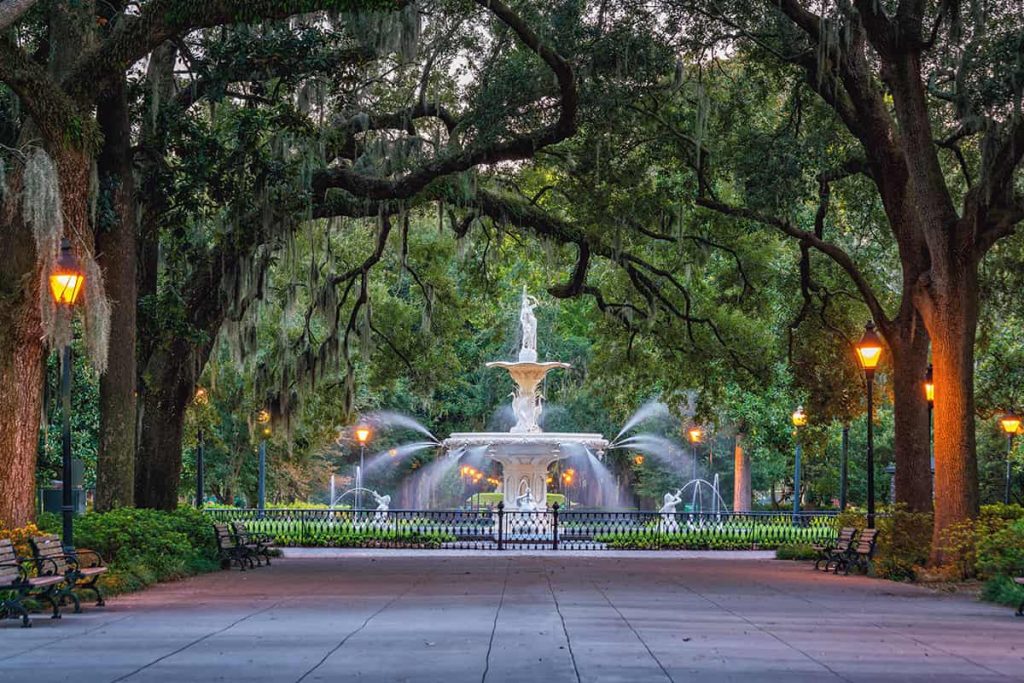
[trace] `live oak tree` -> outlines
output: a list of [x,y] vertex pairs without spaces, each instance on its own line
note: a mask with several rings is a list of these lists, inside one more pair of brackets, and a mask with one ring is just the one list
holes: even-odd
[[[765,213],[714,194],[712,181],[705,184],[698,202],[716,211],[769,225],[832,260],[848,274],[882,332],[891,353],[896,413],[897,485],[913,509],[928,509],[926,409],[920,387],[930,345],[935,381],[935,539],[946,527],[978,513],[978,495],[974,419],[974,344],[979,312],[978,266],[982,259],[1024,216],[1018,169],[1024,152],[1021,49],[1024,18],[1015,2],[983,3],[854,0],[819,6],[792,0],[774,2],[668,3],[685,17],[699,17],[693,43],[718,54],[732,46],[759,60],[788,70],[833,111],[844,131],[837,139],[854,141],[853,154],[820,168],[821,217],[827,216],[830,184],[865,176],[874,188],[900,261],[900,297],[895,307],[887,308],[855,259],[828,238],[820,222],[812,228],[797,225],[789,216]],[[708,160],[709,176],[714,176],[714,159]]]
[[[0,267],[4,275],[0,306],[0,447],[8,461],[0,481],[0,518],[13,525],[25,522],[32,514],[44,336],[57,343],[71,334],[67,315],[55,315],[40,286],[56,254],[61,234],[67,236],[87,269],[86,318],[90,332],[90,353],[100,371],[114,363],[102,386],[104,447],[101,451],[101,506],[130,503],[133,497],[135,350],[132,190],[124,93],[127,74],[140,59],[170,40],[203,27],[285,17],[318,10],[396,8],[398,3],[355,3],[302,0],[279,2],[197,2],[154,0],[137,7],[128,3],[60,2],[36,3],[8,0],[0,3],[0,21],[5,30],[0,42],[0,82],[15,99],[5,98],[6,191],[3,198]],[[108,188],[104,231],[97,235],[100,220],[93,208],[100,184]],[[109,355],[106,334],[111,322],[118,326]],[[110,292],[103,290],[103,275],[107,276]],[[95,258],[97,244],[104,252]]]

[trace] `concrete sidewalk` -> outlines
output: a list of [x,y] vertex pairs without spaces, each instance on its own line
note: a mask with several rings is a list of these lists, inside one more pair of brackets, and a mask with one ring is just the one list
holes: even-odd
[[53,622],[38,614],[33,629],[20,629],[15,621],[0,622],[0,681],[473,681],[602,681],[991,681],[1024,680],[1024,621],[1005,609],[890,582],[815,573],[806,564],[730,558],[683,558],[654,554],[611,556],[604,553],[509,555],[359,551],[332,558],[277,560],[272,567],[244,572],[223,572],[159,587]]

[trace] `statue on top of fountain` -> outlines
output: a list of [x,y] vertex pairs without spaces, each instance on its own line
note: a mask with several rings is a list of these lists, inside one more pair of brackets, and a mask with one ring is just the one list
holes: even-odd
[[522,338],[521,347],[518,358],[519,362],[537,362],[537,321],[533,311],[539,303],[535,297],[529,295],[524,284],[521,301],[520,320],[522,331]]

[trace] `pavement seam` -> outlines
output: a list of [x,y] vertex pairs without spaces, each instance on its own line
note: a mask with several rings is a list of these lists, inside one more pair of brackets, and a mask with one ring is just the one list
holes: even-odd
[[563,613],[561,611],[560,606],[551,581],[551,575],[550,571],[545,571],[545,577],[558,615],[561,621],[564,635],[566,639],[567,647],[577,683],[580,683],[581,678],[575,658],[570,637],[568,632]]
[[851,680],[833,669],[829,666],[800,648],[794,645],[767,629],[760,626],[748,618],[717,602],[696,590],[677,580],[676,583],[688,591],[727,613],[743,621],[757,630],[769,636],[785,646],[802,655],[809,660],[817,664],[841,680],[851,683]]
[[602,596],[608,604],[617,614],[620,618],[629,628],[651,657],[658,665],[664,675],[671,683],[675,683],[674,679],[637,630],[627,618],[622,613],[619,609],[610,599],[606,593],[596,582],[592,581],[592,585]]
[[106,621],[80,632],[66,635],[58,637],[22,651],[1,657],[0,661],[6,661],[50,646],[63,641],[86,635],[96,630],[115,623],[128,619],[131,615],[127,615]]
[[111,683],[118,683],[127,679],[156,664],[216,635],[218,635],[251,618],[259,615],[272,609],[286,601],[280,600],[262,609],[258,610],[238,619],[230,624],[218,630],[208,633],[201,637],[196,639],[177,649],[160,657],[129,673],[112,680]]
[[492,629],[485,658],[485,666],[480,683],[485,683],[489,670],[489,659],[491,654],[500,612],[503,606],[504,601],[511,569],[511,561],[506,559],[506,570],[502,590],[492,626]]
[[300,683],[321,666],[336,652],[350,640],[354,636],[364,629],[370,622],[373,619],[410,592],[423,581],[416,581],[409,586],[406,590],[394,597],[366,618],[361,625],[346,635],[340,642],[324,655],[324,657],[314,666],[297,679],[295,683]]

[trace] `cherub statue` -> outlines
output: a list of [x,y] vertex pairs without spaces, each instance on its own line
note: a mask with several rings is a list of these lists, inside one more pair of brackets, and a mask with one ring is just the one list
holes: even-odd
[[516,504],[518,509],[524,511],[536,510],[536,505],[533,500],[531,488],[527,485],[524,492],[516,497]]
[[660,508],[659,512],[666,514],[676,514],[676,506],[682,501],[680,488],[675,494],[669,493],[664,494],[662,507]]
[[675,518],[676,512],[676,507],[682,500],[681,493],[682,489],[678,489],[675,494],[669,493],[664,494],[663,503],[659,511],[661,514],[661,519],[659,522],[659,531],[671,533],[678,531],[678,523]]
[[374,517],[375,521],[386,521],[392,496],[388,495],[379,495],[375,491],[371,492],[374,497],[378,505],[377,504],[376,512]]

